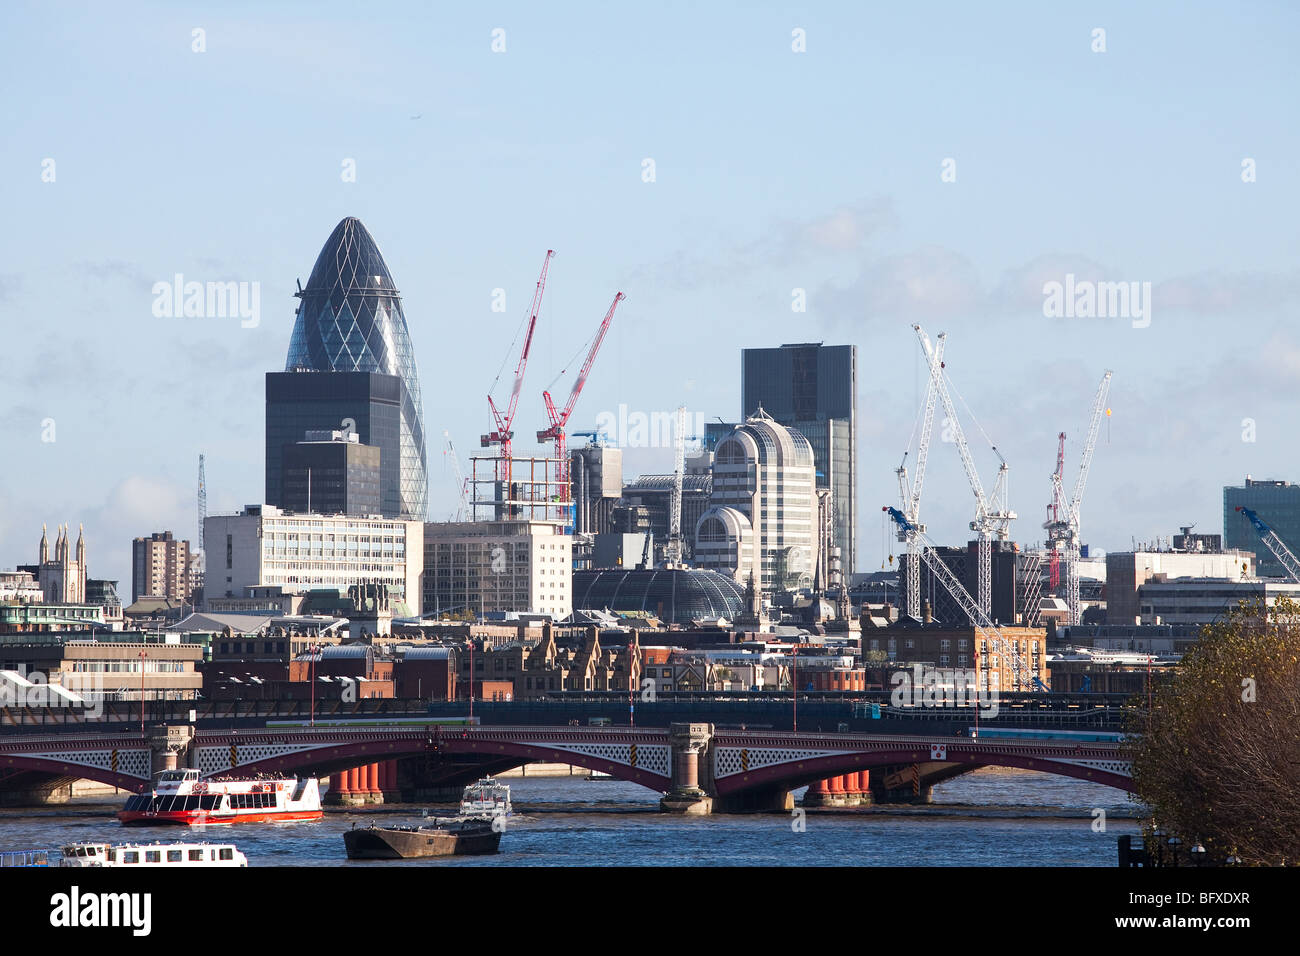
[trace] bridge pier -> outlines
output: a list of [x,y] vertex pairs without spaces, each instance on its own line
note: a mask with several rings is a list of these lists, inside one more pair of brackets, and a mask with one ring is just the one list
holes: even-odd
[[713,737],[713,725],[704,723],[672,723],[669,730],[669,739],[671,751],[671,772],[672,788],[660,801],[660,811],[696,815],[706,815],[712,812],[714,801],[700,785],[700,756],[708,747]]
[[756,812],[787,813],[795,808],[793,792],[779,786],[774,788],[758,788],[735,794],[713,797],[713,813],[749,813]]
[[872,802],[879,804],[928,804],[932,802],[932,793],[933,785],[925,781],[926,774],[917,763],[900,767],[889,767],[873,775],[870,781],[870,795]]
[[65,804],[71,802],[72,782],[41,787],[0,791],[0,807],[35,807]]
[[149,737],[151,780],[159,773],[180,768],[185,765],[185,759],[195,735],[195,727],[188,725],[176,725],[158,724],[149,728]]
[[870,783],[870,772],[865,770],[828,778],[809,785],[801,804],[806,807],[844,807],[870,805],[873,801]]

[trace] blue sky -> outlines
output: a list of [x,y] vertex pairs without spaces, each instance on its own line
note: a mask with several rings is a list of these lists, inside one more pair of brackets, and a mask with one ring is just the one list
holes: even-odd
[[[1292,396],[1300,381],[1297,87],[1298,12],[1288,4],[483,4],[311,3],[5,4],[0,10],[0,89],[5,131],[0,161],[0,324],[7,350],[0,390],[7,467],[0,469],[0,567],[33,561],[41,523],[86,523],[93,575],[129,581],[130,538],[164,528],[193,536],[196,456],[206,454],[211,513],[262,498],[263,372],[282,368],[293,317],[293,291],[339,218],[358,215],[377,239],[401,291],[423,382],[433,518],[454,509],[455,490],[439,446],[445,428],[465,458],[489,423],[485,395],[509,347],[547,247],[557,249],[516,431],[526,436],[545,424],[541,393],[595,329],[616,289],[627,295],[570,426],[589,427],[603,410],[668,411],[683,403],[710,418],[739,416],[740,348],[809,340],[859,345],[860,571],[881,566],[880,504],[896,502],[894,470],[907,444],[924,379],[910,323],[948,332],[948,372],[1010,465],[1016,538],[1038,541],[1059,430],[1067,431],[1070,481],[1090,400],[1103,368],[1113,368],[1112,417],[1099,445],[1083,510],[1084,540],[1112,550],[1192,524],[1221,531],[1221,486],[1253,476],[1300,479]],[[1046,319],[1041,285],[1066,275],[1153,284],[1151,326],[1120,319]],[[181,273],[189,280],[259,282],[261,320],[154,317],[152,285]],[[963,541],[972,501],[953,448],[936,446],[922,509],[935,539]],[[669,469],[669,449],[629,449],[627,474]],[[996,460],[967,423],[988,486]],[[507,290],[507,313],[491,312],[493,289]],[[793,288],[807,290],[807,312],[791,311]],[[956,182],[940,180],[944,159],[956,160]],[[505,30],[505,53],[491,52],[493,29]],[[1106,52],[1092,52],[1094,28],[1105,29]],[[1256,182],[1241,181],[1244,158],[1255,160]],[[806,52],[791,51],[794,29],[806,31]],[[642,181],[644,159],[655,160],[655,182]],[[42,182],[43,160],[54,159],[55,181]]]

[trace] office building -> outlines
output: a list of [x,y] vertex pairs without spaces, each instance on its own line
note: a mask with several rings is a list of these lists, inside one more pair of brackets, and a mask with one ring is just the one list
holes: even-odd
[[[1032,552],[1021,552],[1013,543],[994,541],[992,546],[990,615],[995,623],[1036,627],[1039,623],[1038,619],[1041,591],[1039,554]],[[922,563],[920,570],[921,600],[929,603],[934,620],[950,625],[971,623],[959,604],[939,578],[935,577],[928,566]],[[965,548],[937,547],[934,553],[958,579],[971,597],[978,596],[978,542],[971,540]],[[906,566],[911,556],[904,552],[899,557],[899,607],[907,608],[907,581]]]
[[571,500],[574,504],[574,535],[605,533],[612,530],[614,509],[618,506],[623,486],[623,449],[593,441],[584,446],[569,449],[571,494]]
[[164,597],[183,603],[191,602],[191,552],[188,540],[176,540],[170,531],[152,533],[149,537],[134,538],[132,546],[132,604],[144,596]]
[[282,509],[289,512],[369,516],[383,514],[381,499],[381,453],[379,447],[361,444],[356,432],[331,431],[307,431],[305,440],[284,447],[282,470]]
[[765,592],[812,587],[817,563],[816,486],[811,443],[798,431],[775,422],[761,407],[717,445],[713,463],[713,476],[709,507],[700,517],[694,529],[696,566],[725,573],[745,587],[752,576],[757,589]]
[[1172,625],[1203,625],[1220,620],[1241,602],[1252,603],[1257,601],[1272,605],[1281,597],[1300,603],[1300,583],[1255,580],[1202,578],[1170,578],[1161,573],[1145,581],[1137,590],[1141,623]]
[[270,505],[248,505],[237,515],[210,516],[205,520],[206,567],[205,594],[210,598],[242,598],[248,588],[280,587],[287,594],[328,588],[345,590],[360,584],[386,585],[394,617],[414,616],[420,614],[424,522],[373,517],[312,514],[290,514]]
[[480,616],[489,612],[538,612],[559,620],[572,612],[572,563],[573,539],[558,522],[507,520],[467,522],[431,522],[424,525],[424,570],[423,589],[425,614],[433,615]]
[[816,469],[817,487],[830,489],[833,512],[833,538],[839,570],[845,577],[856,571],[857,484],[856,405],[856,345],[826,346],[816,342],[742,350],[742,412],[746,413],[760,406],[777,422],[800,431],[812,446]]
[[1211,578],[1233,583],[1255,577],[1256,555],[1248,551],[1198,552],[1154,551],[1109,552],[1106,556],[1106,624],[1127,625],[1138,623],[1143,613],[1139,590],[1148,581],[1158,576],[1168,581],[1180,578]]
[[427,507],[427,465],[420,382],[400,296],[376,243],[357,218],[342,219],[322,248],[305,287],[296,294],[301,300],[283,372],[266,375],[266,503],[282,507],[283,491],[280,471],[284,446],[303,441],[307,431],[342,429],[356,432],[361,443],[380,448],[382,514],[388,517],[423,521]]
[[1270,527],[1293,553],[1300,555],[1300,485],[1280,480],[1255,480],[1248,475],[1243,486],[1229,486],[1224,488],[1223,531],[1224,548],[1252,551],[1257,555],[1258,574],[1263,577],[1289,578],[1288,574],[1283,566],[1262,542],[1250,522],[1236,509],[1241,506],[1251,509]]

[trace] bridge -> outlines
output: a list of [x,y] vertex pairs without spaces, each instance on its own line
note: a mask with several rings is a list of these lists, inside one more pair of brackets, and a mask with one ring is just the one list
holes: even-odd
[[983,766],[1003,766],[1052,773],[1133,791],[1129,763],[1117,741],[1061,736],[975,738],[932,734],[874,734],[721,729],[710,723],[690,722],[664,728],[390,725],[201,730],[189,725],[154,725],[143,737],[139,731],[7,735],[0,738],[0,804],[51,803],[51,795],[75,779],[89,779],[136,792],[148,789],[155,772],[188,765],[212,780],[261,773],[331,775],[331,790],[341,796],[388,791],[410,800],[449,795],[474,779],[532,762],[562,762],[602,772],[664,794],[664,810],[690,813],[789,809],[794,789],[827,781],[831,795],[846,781],[878,802],[925,802],[934,783]]

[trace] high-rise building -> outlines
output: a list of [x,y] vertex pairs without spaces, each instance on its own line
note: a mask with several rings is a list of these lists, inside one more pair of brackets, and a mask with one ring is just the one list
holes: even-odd
[[1272,528],[1293,553],[1300,555],[1300,485],[1280,480],[1255,480],[1247,475],[1244,486],[1225,486],[1224,491],[1224,522],[1223,545],[1226,550],[1239,549],[1254,552],[1258,558],[1258,572],[1260,576],[1285,578],[1289,576],[1284,567],[1262,542],[1250,523],[1236,508],[1243,507],[1256,511],[1261,519]]
[[132,548],[132,604],[144,596],[162,597],[185,603],[191,601],[191,552],[188,540],[176,540],[170,531],[152,533],[149,537],[134,538]]
[[[1138,623],[1143,611],[1140,591],[1146,583],[1155,579],[1166,581],[1181,579],[1214,579],[1225,583],[1238,582],[1255,577],[1256,554],[1243,550],[1229,550],[1221,552],[1138,551],[1134,552],[1108,552],[1106,556],[1106,623],[1114,625],[1130,625]],[[1257,550],[1267,553],[1261,544]]]
[[[1002,625],[1038,626],[1040,558],[1037,554],[1019,551],[1012,543],[995,541],[992,548],[990,616],[995,623]],[[920,570],[921,600],[929,603],[931,618],[946,625],[963,626],[971,623],[961,605],[928,566],[922,563]],[[964,548],[936,547],[933,552],[971,595],[978,594],[978,542],[972,541]],[[905,552],[899,556],[898,605],[904,609],[907,605],[907,566],[910,556]]]
[[824,346],[820,342],[743,350],[742,387],[742,412],[746,413],[760,406],[772,419],[805,435],[813,450],[818,488],[830,488],[834,547],[838,548],[838,569],[845,581],[856,570],[856,454],[856,345]]
[[270,505],[248,505],[237,515],[208,516],[205,521],[205,599],[243,597],[250,588],[278,587],[286,594],[322,589],[346,590],[360,584],[385,585],[395,617],[419,615],[420,611],[424,523],[419,521],[339,515],[287,514]]
[[429,523],[424,526],[424,606],[427,614],[477,614],[498,611],[518,611],[548,614],[558,620],[572,613],[572,568],[573,538],[556,522],[517,520]]
[[266,503],[280,506],[283,494],[281,473],[283,446],[303,441],[308,430],[351,429],[364,444],[380,447],[382,513],[388,517],[423,520],[427,510],[427,464],[421,392],[414,354],[399,294],[375,241],[359,220],[348,216],[338,224],[320,252],[305,287],[296,294],[301,299],[283,373],[267,374]]
[[355,432],[325,431],[308,431],[306,440],[284,447],[282,473],[282,509],[293,512],[358,515],[381,515],[381,453],[378,447],[361,444]]
[[710,504],[696,523],[694,557],[697,566],[729,574],[742,586],[748,586],[751,574],[756,588],[769,593],[774,590],[812,587],[818,559],[817,510],[813,450],[801,432],[777,423],[760,407],[717,445],[714,456]]

